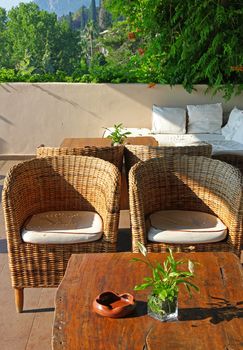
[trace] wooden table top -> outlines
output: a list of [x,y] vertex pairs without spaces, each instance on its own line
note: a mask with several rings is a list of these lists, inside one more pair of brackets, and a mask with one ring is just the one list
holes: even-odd
[[[65,138],[62,142],[60,146],[63,147],[68,147],[72,148],[79,147],[91,146],[102,147],[111,146],[111,139],[107,138]],[[154,146],[158,146],[158,143],[154,137],[150,136],[140,136],[136,137],[129,137],[125,140],[125,144],[138,145]]]
[[60,146],[61,147],[67,147],[72,148],[89,146],[104,147],[111,146],[111,139],[105,138],[65,138],[62,142]]
[[[200,263],[196,268],[196,278],[194,282],[200,287],[200,293],[194,293],[190,300],[182,285],[179,294],[179,321],[173,322],[160,322],[146,315],[146,301],[149,290],[139,291],[133,291],[134,286],[142,282],[143,277],[150,276],[150,271],[145,264],[129,261],[136,255],[132,253],[108,253],[72,255],[63,280],[58,289],[56,297],[56,311],[53,332],[52,346],[54,350],[120,350],[140,350],[144,349],[151,350],[169,349],[190,350],[243,349],[243,281],[242,268],[238,259],[234,254],[224,253],[202,253],[176,254],[176,258],[189,258]],[[106,290],[112,290],[119,293],[129,292],[134,295],[137,301],[137,306],[135,312],[129,316],[119,319],[111,319],[100,316],[92,311],[92,304],[94,297]],[[163,261],[166,255],[158,253],[150,253],[151,260]]]

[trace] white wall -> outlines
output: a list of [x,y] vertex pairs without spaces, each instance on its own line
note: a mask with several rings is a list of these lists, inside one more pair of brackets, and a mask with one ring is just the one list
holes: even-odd
[[108,127],[121,122],[126,127],[146,127],[151,128],[151,109],[153,104],[168,106],[179,106],[184,107],[188,104],[197,104],[222,102],[224,110],[227,114],[235,105],[243,110],[243,94],[225,102],[220,94],[213,97],[204,94],[206,86],[196,86],[197,91],[189,94],[179,85],[172,88],[166,85],[160,85],[150,88],[145,84],[77,84],[55,83],[6,83],[0,85],[0,154],[28,154],[35,153],[35,148],[41,144],[58,147],[64,137],[98,137],[103,135],[104,127]]

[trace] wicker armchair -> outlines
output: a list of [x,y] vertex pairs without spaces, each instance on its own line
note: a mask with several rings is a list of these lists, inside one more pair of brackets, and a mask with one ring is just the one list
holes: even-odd
[[232,165],[240,170],[242,175],[243,175],[243,152],[241,151],[226,151],[228,152],[220,151],[222,152],[217,152],[217,153],[212,155],[212,158],[220,160]]
[[99,147],[91,146],[70,148],[68,147],[62,147],[58,148],[50,147],[38,147],[36,153],[38,158],[53,156],[74,155],[79,156],[90,156],[99,158],[108,161],[118,167],[121,172],[123,161],[124,145],[119,146],[111,147]]
[[[240,256],[240,248],[243,243],[243,210],[242,187],[242,177],[239,171],[230,165],[220,161],[204,157],[190,157],[185,155],[180,157],[175,157],[168,163],[162,158],[153,159],[136,164],[131,170],[129,174],[129,195],[133,251],[138,252],[137,242],[140,241],[145,245],[149,252],[164,252],[169,245],[173,250],[180,251],[231,251]],[[149,215],[160,210],[181,210],[198,211],[203,212],[217,216],[224,224],[228,230],[227,239],[216,243],[202,243],[193,245],[183,244],[167,244],[148,241],[147,236],[149,228]]]
[[[113,164],[97,158],[81,156],[62,156],[34,159],[21,163],[12,168],[5,179],[3,194],[3,204],[9,252],[9,261],[11,273],[12,285],[15,290],[15,298],[17,311],[21,312],[23,308],[23,289],[31,287],[54,287],[58,286],[63,276],[71,254],[85,252],[109,252],[116,251],[117,235],[118,230],[120,197],[120,174],[118,170]],[[26,243],[22,240],[21,231],[28,218],[36,214],[50,211],[89,211],[98,213],[103,222],[103,233],[101,239],[89,243],[67,244],[40,244]]]
[[147,146],[140,146],[126,145],[124,152],[125,157],[126,173],[128,174],[131,168],[135,164],[140,161],[145,161],[149,159],[163,157],[169,162],[173,156],[187,154],[185,155],[211,157],[212,149],[212,145],[205,143],[199,143],[196,145],[174,146],[159,146],[155,147]]

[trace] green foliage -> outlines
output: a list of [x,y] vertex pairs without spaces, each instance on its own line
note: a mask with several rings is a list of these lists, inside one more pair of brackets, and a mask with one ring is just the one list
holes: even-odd
[[22,74],[25,71],[27,77],[29,73],[41,75],[39,74],[53,73],[59,71],[65,71],[69,76],[79,64],[81,55],[79,44],[79,37],[78,32],[72,30],[67,21],[58,21],[55,14],[39,10],[38,6],[33,3],[26,4],[22,3],[18,7],[12,8],[8,13],[8,18],[4,17],[4,12],[0,8],[0,37],[4,38],[5,43],[4,47],[0,46],[0,61],[1,67],[12,69]]
[[185,287],[191,297],[191,289],[199,292],[199,288],[194,284],[190,281],[194,278],[194,265],[192,261],[188,260],[188,267],[189,271],[183,271],[177,268],[186,263],[182,260],[176,261],[173,255],[171,250],[169,248],[169,254],[166,259],[162,266],[158,261],[154,266],[149,259],[146,248],[140,243],[138,243],[138,247],[140,251],[146,258],[146,260],[138,258],[133,258],[132,261],[139,261],[144,263],[151,269],[152,273],[152,277],[145,277],[143,283],[134,287],[135,290],[142,290],[151,287],[152,289],[152,295],[157,297],[163,301],[168,300],[172,302],[178,295],[179,290],[178,287],[182,283]]
[[104,4],[104,0],[101,0],[100,2],[100,6],[98,16],[98,22],[100,30],[103,31],[107,28],[111,26],[112,22],[112,18],[110,13],[106,10]]
[[136,1],[122,0],[106,0],[106,4],[112,13],[118,16],[122,14],[127,17],[129,23],[133,29],[143,40],[145,53],[142,59],[143,63],[141,67],[150,73],[149,78],[155,82],[172,84],[182,84],[191,93],[194,84],[207,84],[213,93],[222,90],[228,99],[233,93],[238,93],[243,90],[243,76],[242,71],[232,70],[232,67],[241,67],[243,63],[243,49],[242,45],[243,35],[243,8],[241,3],[235,0],[231,1],[225,0],[218,1],[208,0],[199,1],[195,0],[184,1],[176,0],[140,0]]
[[96,3],[95,0],[91,0],[90,3],[89,13],[89,17],[90,21],[93,21],[91,22],[96,23],[97,19],[96,7]]
[[210,94],[222,91],[226,99],[243,91],[243,6],[238,0],[203,0],[199,1],[195,0],[182,1],[178,0],[102,0],[98,8],[92,0],[90,8],[82,7],[76,13],[63,16],[60,21],[55,14],[40,10],[35,3],[22,3],[7,14],[5,10],[0,7],[0,66],[1,70],[0,81],[11,81],[16,78],[22,81],[50,80],[81,82],[141,83],[182,84],[190,93],[196,84],[207,84]]
[[[123,127],[122,122],[121,124],[115,125],[114,126],[114,131],[111,131],[111,133],[106,137],[109,138],[112,140],[112,144],[123,144],[123,143],[127,137],[127,135],[131,134],[131,132],[124,132],[122,131]],[[108,128],[104,128],[109,131],[110,131]]]

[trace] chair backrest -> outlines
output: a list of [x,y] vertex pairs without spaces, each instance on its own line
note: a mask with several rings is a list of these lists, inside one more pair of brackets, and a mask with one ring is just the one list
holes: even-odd
[[212,156],[213,159],[217,159],[225,162],[232,165],[240,170],[243,176],[243,152],[242,150],[236,151],[238,150],[233,150],[231,151],[221,151],[217,152],[214,154]]
[[54,156],[70,155],[81,156],[89,156],[99,158],[107,161],[115,165],[121,172],[123,161],[124,145],[119,145],[121,146],[99,147],[91,146],[70,148],[68,147],[61,147],[57,148],[53,147],[38,147],[36,153],[38,158]]
[[172,157],[170,163],[161,158],[152,159],[137,164],[133,166],[129,174],[130,207],[135,205],[130,201],[136,201],[142,203],[145,216],[160,210],[170,210],[174,209],[183,210],[195,210],[210,213],[214,213],[219,217],[225,219],[226,224],[232,221],[231,218],[241,212],[242,216],[242,177],[239,171],[232,166],[223,162],[200,156],[190,156],[184,155]]
[[99,158],[80,156],[60,156],[56,157],[37,158],[19,164],[13,167],[9,172],[5,180],[3,195],[3,206],[14,208],[16,199],[21,200],[25,211],[29,211],[27,216],[46,211],[59,210],[95,210],[98,212],[104,207],[109,208],[111,212],[119,211],[120,187],[120,171],[112,164]]
[[125,150],[124,150],[126,170],[127,174],[131,168],[135,164],[140,161],[145,161],[149,159],[162,157],[166,159],[166,161],[170,161],[174,156],[179,155],[185,155],[183,154],[194,156],[200,156],[211,157],[212,149],[212,145],[205,143],[200,143],[195,145],[175,146],[159,146],[155,147],[147,146],[143,146],[125,145]]

